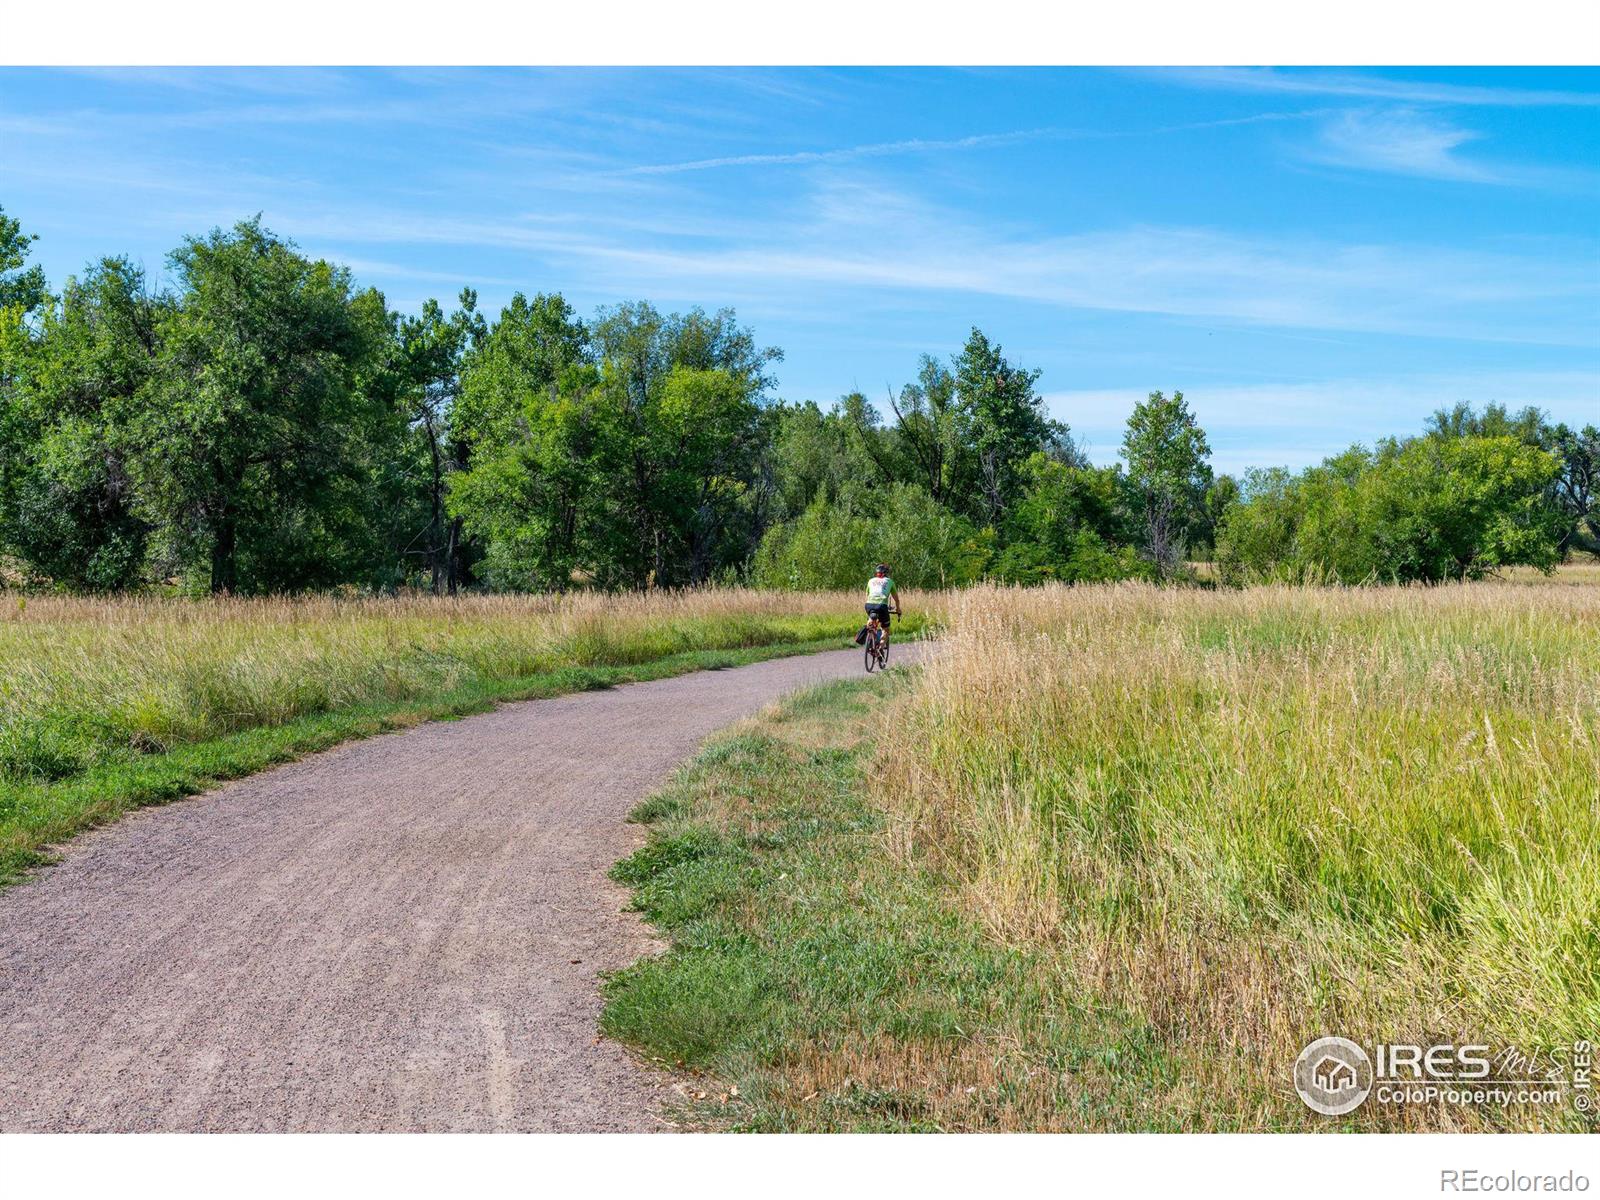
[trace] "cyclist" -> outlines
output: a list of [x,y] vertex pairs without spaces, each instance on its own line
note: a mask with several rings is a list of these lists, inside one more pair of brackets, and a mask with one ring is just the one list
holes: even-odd
[[890,627],[891,601],[893,616],[901,616],[900,600],[897,586],[889,574],[889,567],[880,562],[868,582],[865,610],[870,619],[877,618],[883,630],[886,643]]

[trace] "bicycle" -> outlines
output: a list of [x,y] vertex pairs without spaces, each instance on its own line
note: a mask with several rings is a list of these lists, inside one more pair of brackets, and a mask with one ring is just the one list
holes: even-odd
[[883,628],[877,617],[873,616],[869,621],[864,647],[865,666],[868,674],[877,669],[886,669],[889,656],[889,642],[887,633]]

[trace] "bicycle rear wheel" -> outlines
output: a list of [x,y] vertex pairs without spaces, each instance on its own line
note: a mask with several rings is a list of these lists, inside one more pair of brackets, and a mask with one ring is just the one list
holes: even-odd
[[879,664],[879,643],[881,639],[881,635],[869,632],[865,646],[865,666],[868,673],[873,672]]

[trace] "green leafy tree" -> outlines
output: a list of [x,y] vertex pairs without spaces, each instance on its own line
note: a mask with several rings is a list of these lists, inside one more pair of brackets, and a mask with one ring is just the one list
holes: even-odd
[[1557,549],[1563,557],[1575,550],[1600,556],[1600,504],[1596,504],[1600,480],[1600,429],[1592,424],[1576,431],[1564,424],[1551,424],[1542,411],[1530,405],[1513,414],[1503,405],[1490,403],[1480,413],[1464,403],[1435,413],[1428,422],[1427,435],[1436,439],[1496,436],[1512,437],[1557,456],[1562,469],[1546,490],[1546,502],[1562,516],[1563,532]]
[[981,579],[993,551],[993,536],[978,530],[970,521],[934,501],[925,490],[913,484],[895,483],[884,489],[853,485],[831,500],[820,497],[796,519],[773,526],[764,537],[756,556],[752,579],[760,586],[789,589],[864,588],[875,562],[890,562],[895,579],[907,588],[922,589],[960,586]]
[[[956,376],[930,355],[922,356],[917,383],[905,386],[891,401],[897,422],[897,439],[905,457],[914,468],[910,481],[920,484],[938,503],[950,505],[961,482],[964,456],[970,452],[966,442],[967,417],[963,409]],[[984,342],[983,364],[991,364],[992,357]]]
[[1247,481],[1246,501],[1229,512],[1219,537],[1218,562],[1225,580],[1236,583],[1270,579],[1432,583],[1480,578],[1508,565],[1529,565],[1548,570],[1557,561],[1562,519],[1545,500],[1546,489],[1561,469],[1557,457],[1513,436],[1465,436],[1386,441],[1373,452],[1358,446],[1294,477],[1283,471],[1253,473]]
[[1144,516],[1144,541],[1147,552],[1163,577],[1172,577],[1182,562],[1187,544],[1206,527],[1205,497],[1212,483],[1209,444],[1180,391],[1169,398],[1155,390],[1130,413],[1121,452],[1128,465],[1128,477],[1141,498]]
[[0,205],[0,316],[9,310],[25,315],[44,304],[49,294],[43,270],[39,265],[25,266],[31,247],[38,235],[24,234],[19,220],[5,215],[4,208]]
[[1124,502],[1124,485],[1119,468],[1076,466],[1050,458],[1041,452],[1031,457],[1023,466],[1023,492],[1008,522],[1005,547],[997,561],[994,574],[1003,581],[1015,583],[1064,582],[1095,582],[1148,576],[1148,567],[1128,548],[1128,516]]
[[356,293],[348,270],[308,259],[253,220],[185,242],[168,260],[181,289],[159,324],[157,362],[129,424],[129,465],[142,515],[157,526],[174,563],[198,571],[212,592],[261,592],[324,587],[360,576],[382,543],[375,528],[372,454],[388,454],[403,423],[376,368],[386,360],[392,321],[377,292]]
[[455,595],[465,580],[467,570],[462,518],[447,513],[447,493],[450,476],[467,465],[468,440],[453,433],[454,410],[459,397],[462,361],[470,346],[486,337],[486,325],[476,308],[477,294],[468,288],[461,293],[459,310],[447,317],[438,302],[429,298],[418,316],[402,319],[397,330],[395,363],[412,430],[423,454],[421,473],[425,481],[421,528],[408,538],[400,554],[426,562],[432,592]]
[[1218,519],[1215,554],[1218,572],[1224,582],[1234,586],[1292,578],[1299,569],[1297,537],[1305,505],[1297,477],[1287,469],[1281,468],[1251,469],[1245,476],[1238,500],[1226,508]]
[[834,411],[843,429],[847,456],[860,468],[859,478],[873,486],[886,487],[892,483],[912,481],[914,473],[902,451],[897,431],[885,427],[880,411],[858,390],[841,397]]
[[[594,573],[606,583],[630,587],[705,583],[718,570],[746,560],[755,547],[770,494],[760,463],[769,422],[762,414],[762,400],[772,381],[767,369],[782,356],[776,349],[760,348],[730,310],[666,315],[643,303],[603,310],[592,331],[595,357],[602,363],[603,437],[601,460],[605,472],[609,538]],[[710,426],[698,429],[684,414],[700,413]]]
[[837,405],[826,413],[814,402],[774,406],[771,458],[774,496],[773,519],[789,519],[806,510],[817,498],[831,499],[848,486],[876,478],[877,468],[870,454],[864,451],[851,421]]
[[1207,488],[1204,496],[1202,528],[1197,536],[1205,552],[1213,556],[1220,528],[1228,512],[1241,501],[1241,485],[1232,475],[1224,474],[1215,478]]
[[961,409],[961,440],[970,451],[967,461],[957,474],[966,485],[973,518],[997,529],[1022,491],[1022,464],[1039,451],[1072,454],[1068,428],[1048,418],[1043,399],[1034,390],[1040,372],[1013,366],[980,330],[974,327],[962,352],[954,361],[954,391]]
[[595,524],[605,516],[599,498],[602,478],[597,456],[602,433],[596,397],[599,376],[590,359],[587,330],[561,295],[536,295],[531,301],[519,293],[477,340],[462,365],[458,397],[452,410],[451,435],[467,454],[450,478],[448,507],[452,517],[485,543],[484,573],[495,587],[566,590],[585,566],[600,535]]
[[148,293],[142,272],[126,259],[105,259],[66,284],[60,303],[45,308],[35,337],[14,326],[0,358],[12,364],[0,371],[10,382],[0,391],[0,424],[8,450],[0,459],[0,541],[34,574],[74,590],[122,590],[138,585],[144,575],[150,526],[136,511],[136,497],[127,466],[127,424],[138,398],[152,376],[157,352],[157,328],[170,304],[166,297]]
[[452,483],[451,507],[487,544],[486,569],[499,586],[565,587],[579,578],[607,587],[679,586],[703,583],[747,562],[777,489],[765,457],[777,418],[761,404],[775,352],[760,349],[731,313],[663,315],[647,304],[628,305],[602,312],[591,328],[578,323],[561,297],[517,298],[472,353],[463,374],[456,429],[472,444],[471,463]]
[[1573,551],[1581,551],[1600,558],[1600,427],[1590,424],[1576,431],[1562,424],[1551,429],[1548,449],[1556,455],[1561,465],[1560,473],[1551,488],[1553,504],[1562,515],[1563,531],[1557,551],[1564,556]]
[[745,555],[750,547],[743,526],[748,515],[746,501],[757,481],[758,461],[764,449],[762,417],[748,381],[724,369],[700,369],[678,365],[665,380],[655,419],[658,456],[666,463],[656,500],[684,544],[687,581],[696,584],[708,581],[716,570]]
[[[1370,573],[1382,579],[1434,581],[1478,578],[1508,564],[1550,568],[1558,558],[1559,518],[1544,501],[1545,490],[1559,473],[1559,462],[1550,454],[1511,436],[1464,437],[1443,443],[1426,438],[1382,446],[1372,467],[1358,479],[1350,497],[1370,558]],[[1311,525],[1303,535],[1305,554],[1315,561],[1318,553],[1317,525]]]

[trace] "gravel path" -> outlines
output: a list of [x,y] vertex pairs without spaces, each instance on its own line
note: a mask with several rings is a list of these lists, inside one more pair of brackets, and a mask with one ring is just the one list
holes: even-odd
[[643,838],[623,817],[711,732],[797,687],[861,671],[859,651],[838,651],[539,701],[350,744],[164,808],[145,810],[73,841],[60,864],[0,895],[0,1131],[637,1131],[661,1129],[662,1080],[596,1034],[598,977],[659,948],[605,872]]

